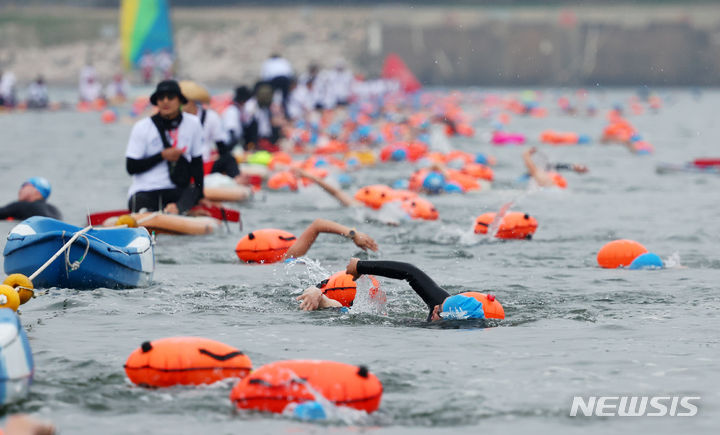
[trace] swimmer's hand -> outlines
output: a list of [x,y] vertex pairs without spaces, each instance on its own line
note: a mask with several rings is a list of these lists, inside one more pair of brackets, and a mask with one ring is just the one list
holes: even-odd
[[352,276],[353,276],[353,280],[357,280],[358,279],[360,275],[357,270],[357,264],[359,260],[358,258],[351,258],[347,266],[346,267],[346,273]]
[[329,298],[323,294],[321,289],[313,286],[306,289],[303,294],[297,297],[296,300],[300,301],[300,309],[307,311],[311,311],[324,308],[337,307],[341,307],[342,303]]
[[369,249],[373,251],[378,251],[377,243],[371,237],[366,234],[361,232],[357,232],[353,238],[353,242],[359,247],[364,250]]
[[580,174],[588,172],[588,169],[586,165],[578,164],[573,164],[572,167],[573,171]]
[[55,434],[55,429],[53,425],[40,421],[34,419],[26,415],[20,414],[9,416],[6,421],[5,432],[9,435],[51,435]]

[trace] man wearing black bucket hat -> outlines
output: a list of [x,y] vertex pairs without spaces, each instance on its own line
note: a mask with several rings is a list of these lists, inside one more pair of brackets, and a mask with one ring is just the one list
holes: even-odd
[[177,82],[173,80],[167,80],[159,83],[150,98],[151,103],[157,107],[158,113],[151,117],[140,120],[133,126],[126,152],[126,165],[128,173],[134,177],[129,192],[129,209],[134,212],[144,209],[148,211],[157,211],[162,210],[169,213],[185,213],[199,202],[203,196],[202,125],[196,116],[181,111],[181,104],[188,103]]

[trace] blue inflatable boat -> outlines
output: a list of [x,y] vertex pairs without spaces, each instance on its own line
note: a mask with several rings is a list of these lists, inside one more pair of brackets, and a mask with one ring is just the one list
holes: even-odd
[[14,311],[8,308],[0,308],[0,406],[24,399],[27,395],[33,377],[34,367],[33,359],[28,340],[17,315]]
[[[151,282],[154,269],[154,256],[152,239],[145,228],[117,228],[97,229],[93,228],[79,236],[65,252],[56,259],[32,281],[35,288],[59,287],[76,289],[113,288],[127,288],[147,286]],[[32,217],[16,225],[9,233],[4,251],[4,269],[6,274],[21,273],[28,277],[36,271],[69,241],[81,228],[50,218],[42,217]]]

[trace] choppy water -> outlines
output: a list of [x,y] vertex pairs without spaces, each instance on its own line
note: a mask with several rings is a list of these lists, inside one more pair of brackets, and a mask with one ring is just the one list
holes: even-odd
[[[341,238],[323,234],[309,252],[309,265],[241,266],[232,249],[242,234],[238,228],[212,236],[192,238],[159,236],[154,286],[126,291],[54,289],[22,307],[22,321],[28,332],[36,361],[35,383],[28,401],[8,407],[4,412],[26,412],[54,421],[66,434],[123,433],[394,433],[570,432],[683,433],[713,432],[720,424],[719,254],[720,176],[696,175],[657,176],[653,166],[660,161],[680,162],[719,154],[720,128],[716,122],[720,93],[710,90],[697,100],[688,90],[665,90],[666,105],[660,113],[629,117],[656,149],[654,156],[632,156],[623,148],[597,145],[542,149],[552,160],[585,162],[591,169],[587,176],[569,175],[569,190],[524,193],[511,184],[522,171],[519,147],[495,148],[480,139],[453,141],[459,149],[490,152],[498,158],[495,189],[475,195],[432,197],[442,217],[438,222],[404,222],[398,228],[364,220],[356,211],[343,209],[316,189],[298,193],[269,193],[242,207],[245,231],[276,226],[299,234],[316,216],[333,219],[373,235],[382,249],[374,258],[410,261],[423,268],[451,293],[467,290],[491,290],[505,306],[506,319],[487,329],[435,329],[424,325],[425,307],[405,283],[382,280],[389,299],[383,314],[361,300],[351,313],[298,311],[294,297],[302,287],[344,267],[349,256],[366,256]],[[245,350],[256,366],[281,359],[312,358],[367,365],[385,385],[381,409],[371,416],[343,415],[326,424],[301,423],[284,417],[235,412],[229,400],[230,382],[202,388],[141,389],[130,384],[121,368],[127,357],[142,341],[174,335],[195,335],[214,338]],[[68,222],[83,225],[85,212],[124,207],[129,178],[124,171],[124,151],[131,123],[100,124],[99,115],[64,112],[0,115],[3,182],[0,186],[0,199],[12,201],[22,179],[41,173],[53,182],[52,202],[61,208]],[[573,395],[701,396],[699,415],[691,418],[572,418],[568,416]],[[532,242],[492,242],[472,235],[472,218],[519,197],[514,208],[536,216],[540,226]],[[633,238],[666,259],[671,256],[682,265],[659,271],[603,270],[596,266],[595,253],[606,242],[615,238]],[[605,118],[568,117],[552,112],[546,119],[515,118],[510,129],[538,139],[540,130],[551,128],[599,136]],[[357,173],[353,189],[366,183],[389,182],[411,173],[412,165],[403,163]],[[603,106],[626,100],[630,92],[619,91],[598,96]],[[480,134],[489,130],[485,120],[475,123]],[[7,233],[13,223],[0,222],[0,231]]]

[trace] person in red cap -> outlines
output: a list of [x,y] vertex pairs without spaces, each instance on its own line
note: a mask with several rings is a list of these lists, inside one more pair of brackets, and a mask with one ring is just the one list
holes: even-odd
[[159,83],[150,98],[151,103],[157,107],[158,113],[154,116],[142,119],[135,124],[131,133],[126,152],[126,166],[128,173],[133,176],[133,181],[128,193],[129,199],[129,209],[133,212],[144,210],[149,211],[163,211],[169,213],[186,213],[203,199],[203,133],[202,126],[197,116],[181,112],[181,104],[187,103],[187,99],[182,93],[178,83],[173,80],[166,80]]

